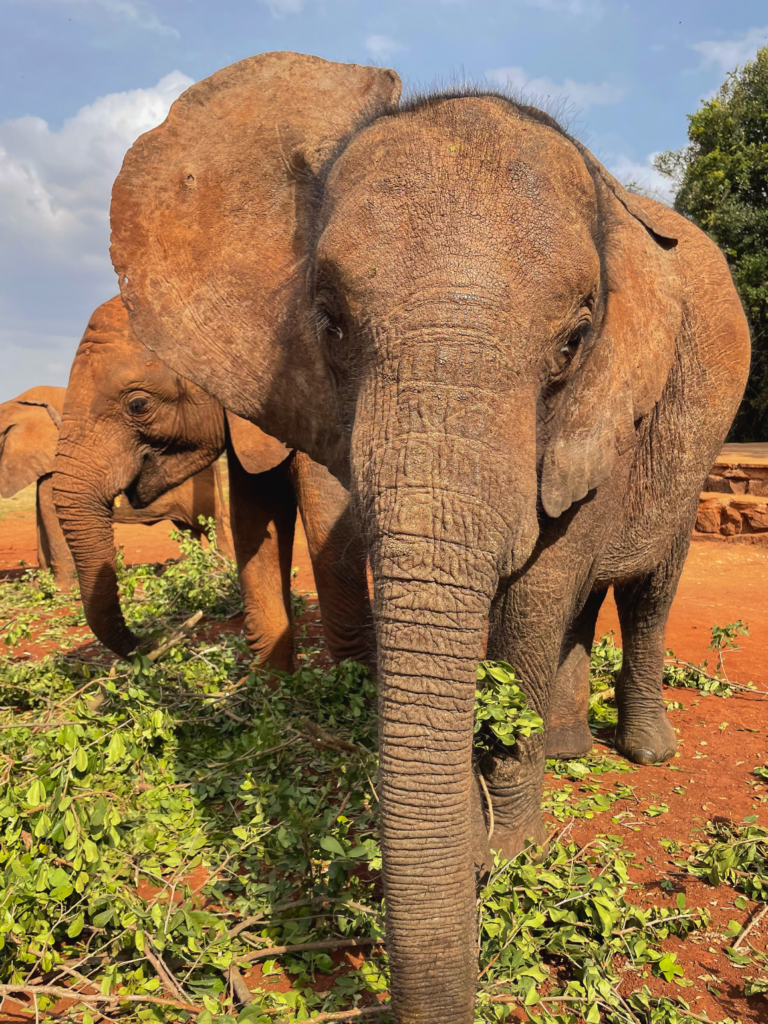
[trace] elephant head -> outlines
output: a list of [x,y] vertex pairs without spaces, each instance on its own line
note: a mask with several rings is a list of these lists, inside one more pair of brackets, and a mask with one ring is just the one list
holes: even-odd
[[65,393],[65,388],[42,386],[28,390],[17,397],[0,405],[0,497],[11,498],[18,492],[52,471]]
[[[82,338],[73,363],[62,414],[62,423],[54,469],[54,502],[76,565],[86,617],[95,635],[117,654],[126,657],[139,641],[127,627],[119,602],[112,526],[114,499],[124,491],[133,507],[143,508],[209,465],[225,450],[225,415],[220,403],[167,367],[134,336],[121,299],[116,297],[96,309]],[[229,417],[235,451],[248,472],[265,472],[286,458],[284,445],[234,417]]]
[[661,207],[629,194],[549,117],[494,93],[446,94],[399,104],[395,73],[280,52],[244,60],[193,86],[174,104],[165,123],[136,141],[112,192],[113,260],[134,329],[150,349],[240,413],[349,479],[372,565],[380,699],[380,812],[393,1002],[399,1024],[470,1022],[475,992],[476,925],[472,745],[476,669],[494,595],[535,556],[541,526],[583,500],[609,477],[618,455],[634,442],[636,424],[655,408],[672,364],[680,315],[672,285],[675,241]]

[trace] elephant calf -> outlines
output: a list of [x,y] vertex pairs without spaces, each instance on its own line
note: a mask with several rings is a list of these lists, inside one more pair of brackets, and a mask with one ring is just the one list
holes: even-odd
[[[277,670],[293,669],[293,636],[290,595],[291,562],[297,507],[301,511],[314,571],[329,649],[333,657],[366,660],[370,612],[363,549],[352,526],[347,493],[328,472],[301,453],[292,451],[255,426],[225,412],[219,402],[171,370],[135,338],[120,298],[115,298],[96,308],[73,361],[53,474],[53,500],[76,565],[87,619],[95,635],[116,653],[126,657],[140,641],[127,627],[119,602],[112,523],[114,498],[124,491],[132,515],[140,517],[201,477],[226,450],[229,468],[231,529],[244,603],[246,637],[254,654]],[[116,512],[123,516],[124,501]]]
[[[37,558],[40,569],[52,569],[57,585],[67,591],[75,581],[75,565],[57,517],[53,500],[53,468],[66,392],[64,388],[41,386],[29,390],[0,405],[0,497],[9,498],[36,481]],[[117,495],[113,515],[115,523],[152,525],[170,519],[178,529],[201,535],[199,516],[216,519],[220,537],[225,535],[216,465],[211,465],[143,509],[134,509]]]

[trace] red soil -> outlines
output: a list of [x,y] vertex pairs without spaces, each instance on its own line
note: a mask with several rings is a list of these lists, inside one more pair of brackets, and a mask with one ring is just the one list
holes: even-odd
[[[768,787],[752,775],[754,766],[768,763],[768,701],[760,694],[739,694],[726,700],[692,691],[666,690],[666,700],[683,703],[683,709],[669,711],[680,738],[680,751],[669,766],[640,768],[632,774],[604,777],[608,789],[616,778],[635,787],[635,799],[617,803],[590,821],[572,821],[565,834],[584,845],[599,833],[620,833],[625,847],[636,855],[629,873],[639,888],[630,893],[631,900],[674,907],[677,892],[685,892],[688,908],[704,907],[713,915],[708,932],[664,941],[665,949],[675,953],[693,987],[681,989],[658,978],[639,976],[628,970],[622,976],[621,991],[626,996],[646,983],[654,993],[687,998],[696,1014],[707,1014],[714,1022],[727,1016],[756,1024],[768,1024],[768,1001],[763,997],[743,998],[743,976],[759,973],[755,970],[738,971],[727,959],[723,950],[734,941],[726,933],[728,921],[746,922],[754,917],[761,906],[752,902],[741,912],[734,905],[735,891],[726,886],[714,888],[689,876],[673,862],[685,858],[685,852],[670,855],[658,842],[670,838],[685,844],[702,837],[706,822],[723,818],[738,822],[753,814],[761,825],[768,826]],[[738,543],[697,541],[692,545],[671,614],[666,643],[680,658],[697,662],[714,655],[707,651],[711,627],[743,619],[751,628],[739,651],[729,655],[726,665],[732,679],[768,689],[768,548]],[[179,553],[168,537],[170,523],[151,527],[117,525],[116,538],[129,563],[162,561]],[[34,517],[32,513],[0,521],[0,570],[17,568],[20,559],[33,566],[36,560]],[[315,596],[305,537],[299,523],[293,562],[299,570],[294,589]],[[615,604],[608,598],[598,621],[598,635],[612,628],[619,635]],[[303,621],[313,642],[320,632],[318,612],[311,606]],[[750,932],[750,940],[758,949],[766,949],[768,928],[763,921]],[[669,812],[649,818],[642,811],[650,803],[668,803]],[[339,953],[333,963],[338,967],[359,962],[359,953]],[[267,982],[256,968],[247,979],[253,986]],[[674,884],[674,892],[661,887],[662,879]],[[224,628],[239,628],[239,619],[234,619]],[[28,645],[33,657],[45,653]],[[573,784],[574,797],[579,795],[580,785]],[[610,819],[631,812],[616,823]],[[552,833],[563,827],[554,821]],[[30,1018],[22,1012],[15,1020]],[[81,631],[87,644],[88,630]]]

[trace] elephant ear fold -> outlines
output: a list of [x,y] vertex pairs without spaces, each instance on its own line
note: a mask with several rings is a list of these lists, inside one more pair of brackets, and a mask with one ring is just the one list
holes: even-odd
[[276,439],[265,433],[257,426],[225,410],[225,412],[230,438],[234,451],[246,472],[253,474],[262,473],[274,468],[286,459],[290,453],[290,449]]
[[328,420],[327,374],[314,347],[300,344],[310,226],[304,198],[310,176],[365,113],[386,110],[399,99],[400,80],[393,70],[334,63],[284,51],[245,59],[192,86],[174,103],[164,124],[140,137],[126,156],[111,197],[112,257],[133,328],[139,339],[176,371],[200,385],[235,413],[291,434],[295,421]]
[[652,201],[626,192],[588,153],[585,157],[597,189],[600,221],[598,235],[601,251],[603,308],[596,336],[581,365],[565,387],[545,424],[541,484],[542,505],[549,516],[556,517],[610,477],[618,457],[635,443],[638,424],[653,411],[661,397],[675,360],[683,318],[674,234],[675,213]]
[[59,411],[52,402],[28,400],[23,395],[0,406],[0,497],[9,498],[36,481],[42,476],[53,471],[53,464],[58,437],[58,428],[51,413],[59,416]]
[[580,152],[593,179],[613,194],[630,215],[642,224],[662,248],[669,249],[677,247],[678,239],[671,224],[670,212],[660,204],[632,193],[622,186],[590,152],[579,143],[574,143]]

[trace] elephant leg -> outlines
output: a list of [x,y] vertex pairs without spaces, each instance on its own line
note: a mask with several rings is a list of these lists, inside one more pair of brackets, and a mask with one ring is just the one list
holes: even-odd
[[275,468],[260,474],[247,474],[229,443],[227,448],[230,490],[230,518],[245,615],[245,635],[250,648],[259,661],[279,671],[293,671],[293,631],[291,609],[291,565],[297,507],[295,494],[290,478],[290,458]]
[[[41,480],[38,480],[36,492],[36,522],[37,544],[37,561],[39,570],[46,570],[50,568],[51,560],[50,546],[45,523],[42,512],[41,505]],[[42,480],[47,479],[43,476]]]
[[370,663],[373,646],[372,618],[366,572],[366,554],[350,508],[349,494],[325,468],[315,463],[304,454],[297,452],[290,468],[308,545],[321,610],[323,630],[330,654],[336,662],[349,659]]
[[[506,661],[512,664],[530,705],[544,721],[548,721],[551,693],[559,663],[564,627],[555,601],[550,609],[536,598],[535,585],[530,587],[527,580],[521,580],[494,604],[489,625],[488,659]],[[545,734],[534,734],[530,738],[519,738],[513,747],[503,750],[498,747],[481,759],[480,764],[493,808],[495,830],[489,844],[507,857],[513,857],[523,849],[528,839],[541,846],[546,842],[547,833],[541,812],[541,802],[545,756]]]
[[73,586],[75,579],[75,567],[73,558],[63,533],[53,502],[53,474],[47,474],[38,479],[36,498],[36,507],[38,550],[38,564],[41,569],[51,569],[55,580],[61,590],[68,591]]
[[588,708],[590,692],[590,660],[597,618],[607,591],[591,593],[585,605],[565,635],[559,668],[552,689],[545,747],[547,758],[567,759],[586,755],[592,749],[593,739],[588,722]]
[[623,661],[616,688],[618,719],[615,742],[618,750],[631,761],[642,764],[665,762],[671,759],[677,748],[676,734],[666,714],[662,691],[663,664],[665,653],[665,630],[669,612],[684,564],[688,545],[687,540],[672,551],[668,559],[657,566],[653,572],[638,580],[614,590],[621,628],[623,651]]

